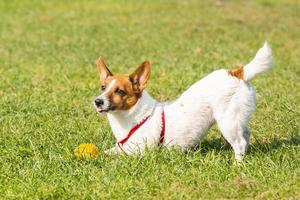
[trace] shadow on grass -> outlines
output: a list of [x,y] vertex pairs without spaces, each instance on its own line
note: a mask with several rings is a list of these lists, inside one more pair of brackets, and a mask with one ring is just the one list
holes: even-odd
[[[300,135],[296,135],[286,139],[274,138],[267,142],[261,142],[257,140],[253,143],[250,143],[250,146],[248,152],[249,153],[253,152],[258,151],[266,153],[279,148],[293,146],[300,146]],[[214,150],[218,152],[231,150],[231,147],[229,143],[222,138],[218,139],[206,140],[201,141],[199,145],[198,145],[192,150],[199,151],[204,154],[212,150]]]

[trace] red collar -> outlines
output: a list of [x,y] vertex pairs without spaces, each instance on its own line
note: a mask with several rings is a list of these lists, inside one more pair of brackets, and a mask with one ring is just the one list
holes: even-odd
[[[133,127],[129,132],[125,138],[118,142],[117,143],[120,149],[125,153],[121,146],[125,144],[130,137],[147,121],[150,117],[150,115],[149,115],[140,122]],[[164,110],[162,107],[162,112],[161,116],[162,122],[162,127],[160,135],[159,144],[160,145],[162,145],[164,141],[165,133],[165,115]]]

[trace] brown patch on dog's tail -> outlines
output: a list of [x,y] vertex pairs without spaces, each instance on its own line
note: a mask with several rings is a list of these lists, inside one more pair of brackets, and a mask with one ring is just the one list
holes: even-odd
[[228,70],[228,74],[237,78],[241,80],[245,79],[244,78],[244,70],[242,65],[238,65],[235,69]]

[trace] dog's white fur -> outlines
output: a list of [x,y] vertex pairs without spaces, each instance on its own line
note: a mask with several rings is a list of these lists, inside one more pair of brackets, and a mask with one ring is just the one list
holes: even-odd
[[[255,108],[256,97],[255,90],[249,82],[254,76],[270,69],[272,64],[272,54],[270,46],[265,42],[264,46],[258,51],[254,59],[244,67],[244,72],[243,81],[237,78],[229,75],[227,70],[223,69],[215,71],[193,85],[178,98],[174,102],[162,103],[155,101],[145,90],[142,94],[142,96],[137,103],[133,107],[126,111],[114,111],[107,114],[109,122],[117,141],[124,139],[132,127],[141,122],[146,116],[150,115],[150,117],[129,139],[121,148],[128,154],[139,152],[143,152],[146,147],[158,146],[162,125],[161,113],[163,108],[165,113],[165,136],[163,146],[169,147],[173,146],[188,149],[196,145],[200,138],[202,138],[210,127],[216,122],[225,139],[228,141],[234,150],[236,160],[241,161],[249,144],[249,139],[250,133],[248,127],[248,123]],[[122,150],[117,146],[106,152],[120,152]]]

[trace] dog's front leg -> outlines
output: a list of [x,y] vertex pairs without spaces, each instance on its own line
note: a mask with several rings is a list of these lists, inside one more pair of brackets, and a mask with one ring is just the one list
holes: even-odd
[[123,148],[125,147],[121,148],[117,143],[116,146],[107,150],[104,151],[105,154],[110,155],[115,155],[119,153],[129,155],[133,153],[133,151],[128,151],[130,150]]
[[114,147],[104,151],[104,153],[110,155],[114,155],[120,152],[118,146],[117,145]]
[[143,143],[141,144],[135,144],[120,146],[117,143],[115,147],[114,147],[103,152],[106,154],[111,155],[115,155],[119,153],[128,155],[137,154],[141,154],[143,153],[145,148],[145,144]]

